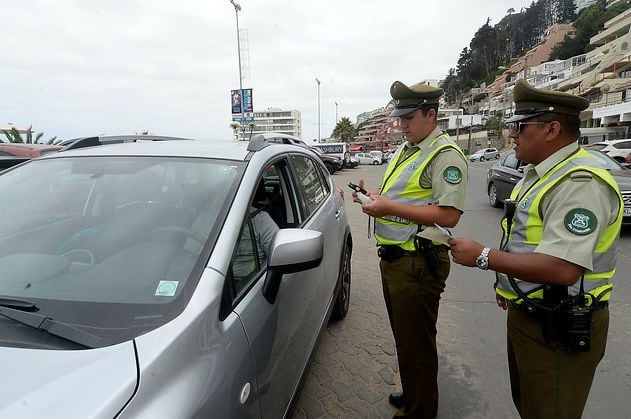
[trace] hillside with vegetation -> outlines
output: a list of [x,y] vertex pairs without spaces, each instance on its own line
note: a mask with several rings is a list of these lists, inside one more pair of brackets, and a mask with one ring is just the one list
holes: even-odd
[[606,8],[606,0],[600,0],[590,7],[583,9],[576,15],[573,0],[538,0],[517,12],[511,8],[503,19],[493,26],[489,18],[484,25],[478,29],[469,45],[462,50],[456,67],[450,69],[443,83],[446,97],[450,103],[457,103],[459,95],[486,82],[490,83],[509,66],[513,57],[519,57],[545,39],[546,29],[557,23],[572,23],[576,31],[575,37],[566,37],[563,42],[553,49],[551,59],[564,59],[589,51],[589,39],[601,30],[605,22],[631,6],[631,1],[627,0],[614,4],[610,8]]

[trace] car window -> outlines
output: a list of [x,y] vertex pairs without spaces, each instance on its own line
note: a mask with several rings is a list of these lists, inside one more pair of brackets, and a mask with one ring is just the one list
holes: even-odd
[[631,147],[631,141],[623,141],[625,142],[621,142],[614,145],[615,148],[620,149],[630,149]]
[[258,272],[259,268],[257,261],[257,255],[255,243],[253,237],[252,227],[250,218],[249,217],[242,230],[233,260],[232,266],[233,272],[233,278],[235,294],[238,294],[245,284]]
[[308,217],[316,211],[320,205],[325,199],[329,191],[323,180],[323,176],[315,162],[306,156],[298,155],[292,155],[292,163],[297,176],[298,184],[303,205],[305,212],[305,217]]
[[605,144],[593,144],[589,146],[590,151],[591,150],[595,150],[599,151],[602,150],[608,146]]
[[504,166],[515,170],[520,166],[520,162],[516,157],[514,153],[509,153],[506,157],[503,163]]

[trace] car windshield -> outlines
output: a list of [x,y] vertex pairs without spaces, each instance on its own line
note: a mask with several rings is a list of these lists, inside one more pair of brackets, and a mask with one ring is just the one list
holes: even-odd
[[0,297],[28,300],[55,319],[108,334],[110,340],[118,341],[166,322],[181,310],[209,255],[243,171],[242,163],[194,158],[130,157],[68,157],[34,161],[5,172],[0,177],[0,258]]

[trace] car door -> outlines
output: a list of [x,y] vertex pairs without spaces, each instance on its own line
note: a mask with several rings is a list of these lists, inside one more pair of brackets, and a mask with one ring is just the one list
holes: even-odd
[[[239,244],[235,250],[229,279],[234,288],[233,297],[234,312],[238,314],[250,343],[256,369],[258,390],[262,418],[280,418],[284,416],[306,365],[316,336],[320,330],[322,305],[321,298],[325,264],[321,263],[318,267],[298,273],[283,275],[275,301],[271,303],[262,295],[266,272],[266,265],[253,256],[249,262],[242,260],[236,270],[235,265],[240,254],[256,255],[258,251],[252,224],[249,215],[245,215]],[[266,168],[263,176],[269,181],[266,185],[272,194],[270,207],[266,209],[280,228],[307,228],[316,225],[311,222],[306,223],[300,205],[300,197],[293,180],[288,158],[283,158]]]

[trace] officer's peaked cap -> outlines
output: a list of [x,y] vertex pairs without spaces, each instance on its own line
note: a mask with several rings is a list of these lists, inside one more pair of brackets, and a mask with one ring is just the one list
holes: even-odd
[[579,116],[581,111],[589,107],[589,102],[587,99],[567,93],[535,88],[522,79],[518,79],[514,87],[513,96],[516,108],[513,116],[506,120],[506,122],[514,122],[523,120],[551,112],[576,116]]
[[431,86],[424,82],[415,84],[409,87],[400,81],[396,81],[391,85],[390,94],[394,100],[395,108],[389,116],[401,116],[409,113],[426,105],[439,104],[439,99],[443,92],[441,88]]

